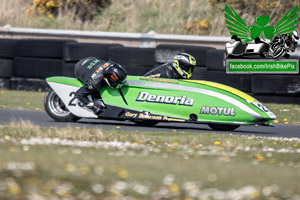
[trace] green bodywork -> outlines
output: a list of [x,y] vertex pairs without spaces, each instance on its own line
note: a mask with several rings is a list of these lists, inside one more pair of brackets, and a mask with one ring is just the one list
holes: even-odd
[[[151,78],[136,76],[127,76],[128,84],[125,84],[121,89],[123,97],[118,90],[106,86],[99,89],[99,91],[105,104],[139,112],[149,112],[153,115],[167,116],[172,118],[183,119],[187,121],[191,121],[191,115],[197,116],[196,123],[215,123],[238,124],[255,124],[272,125],[272,120],[276,118],[269,116],[270,111],[265,111],[252,103],[255,102],[261,106],[259,102],[246,94],[233,88],[224,85],[206,81],[180,80],[171,79]],[[76,79],[63,77],[53,77],[45,79],[49,82],[54,82],[77,87],[81,87],[82,83]],[[141,93],[148,94],[148,98],[145,98]],[[176,98],[179,100],[171,102],[169,101]],[[224,110],[227,110],[227,115],[224,114]],[[208,109],[212,109],[212,112],[208,112]],[[189,101],[185,102],[188,99],[194,99]],[[231,111],[228,115],[228,110]]]

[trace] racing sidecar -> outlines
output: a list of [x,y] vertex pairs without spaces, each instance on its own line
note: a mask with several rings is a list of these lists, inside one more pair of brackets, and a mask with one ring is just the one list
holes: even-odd
[[65,77],[52,77],[45,79],[51,88],[45,97],[45,110],[54,120],[62,122],[70,122],[78,120],[81,118],[94,118],[132,121],[141,125],[153,125],[160,122],[179,122],[208,124],[213,130],[222,130],[227,131],[236,129],[241,125],[271,125],[276,116],[261,103],[245,93],[231,87],[213,82],[193,80],[182,80],[155,78],[136,76],[128,76],[128,82],[119,90],[113,89],[107,86],[101,88],[98,95],[91,97],[95,100],[102,98],[107,107],[103,113],[97,116],[89,109],[83,106],[75,97],[75,93],[83,84],[76,79]]

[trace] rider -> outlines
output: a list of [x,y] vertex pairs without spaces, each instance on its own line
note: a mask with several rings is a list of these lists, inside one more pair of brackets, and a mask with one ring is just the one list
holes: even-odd
[[164,64],[153,69],[145,74],[144,76],[151,77],[165,78],[176,79],[187,79],[191,77],[193,72],[196,65],[196,60],[192,55],[185,53],[180,53],[176,55],[175,56],[171,62]]
[[275,36],[271,43],[270,42],[270,47],[269,56],[270,54],[273,58],[277,55],[274,55],[274,50],[275,52],[276,48],[284,47],[286,54],[285,52],[284,57],[289,58],[290,55],[287,53],[290,51],[294,52],[296,50],[297,46],[297,40],[299,40],[299,36],[297,31],[293,31],[292,34],[282,34]]
[[113,88],[118,89],[126,82],[126,78],[127,74],[126,70],[120,65],[111,61],[106,61],[93,57],[89,57],[81,60],[75,64],[75,75],[84,85],[76,91],[75,97],[85,106],[90,109],[96,114],[100,114],[103,110],[105,106],[103,102],[95,102],[89,100],[88,96],[98,92],[97,91],[105,84]]

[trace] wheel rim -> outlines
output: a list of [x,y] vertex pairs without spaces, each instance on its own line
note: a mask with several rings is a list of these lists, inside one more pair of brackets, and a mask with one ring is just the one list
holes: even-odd
[[65,105],[57,95],[53,92],[52,91],[49,95],[49,99],[48,104],[51,112],[56,115],[59,116],[66,116],[70,114],[70,112],[66,107]]

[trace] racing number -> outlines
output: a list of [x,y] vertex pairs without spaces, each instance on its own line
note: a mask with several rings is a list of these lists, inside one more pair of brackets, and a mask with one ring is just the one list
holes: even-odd
[[[75,92],[71,92],[69,95],[70,97],[74,96],[73,97],[70,101],[68,105],[71,106],[76,106],[76,102],[75,104],[76,101]],[[84,107],[84,105],[80,102],[78,102],[79,107]]]

